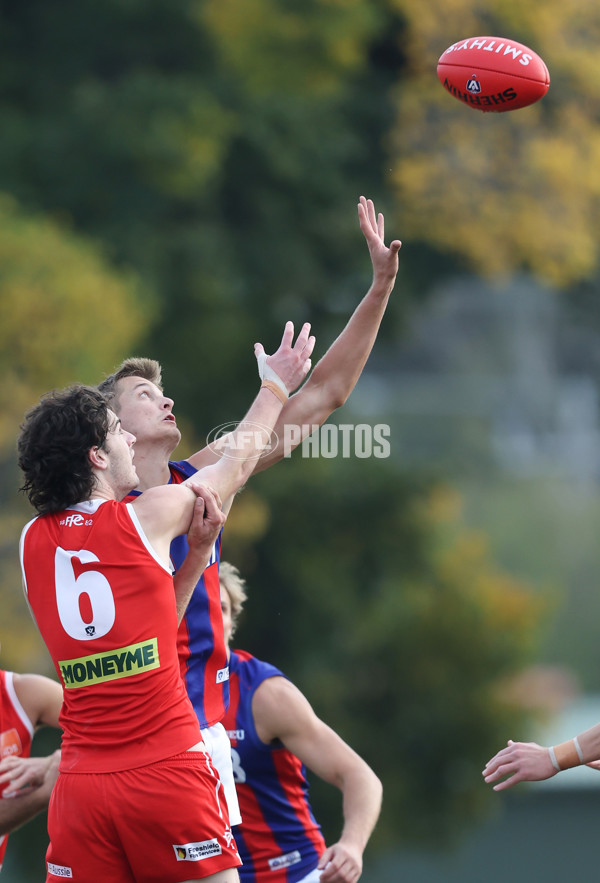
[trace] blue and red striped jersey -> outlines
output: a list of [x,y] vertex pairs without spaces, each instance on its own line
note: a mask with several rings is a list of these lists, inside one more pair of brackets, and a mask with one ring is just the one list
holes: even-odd
[[305,768],[301,761],[279,741],[267,745],[258,738],[252,712],[252,699],[255,691],[265,679],[284,675],[275,666],[257,659],[245,651],[235,650],[230,655],[230,706],[223,722],[231,741],[233,769],[243,823],[233,829],[243,865],[238,869],[241,883],[296,883],[316,867],[320,856],[325,849],[325,843],[310,806]]
[[[201,727],[210,726],[222,720],[229,704],[229,671],[224,637],[220,598],[219,569],[222,535],[222,530],[214,546],[210,562],[196,586],[178,630],[178,652],[181,672],[188,694],[198,718]],[[169,461],[171,475],[170,483],[181,483],[198,471],[187,461]],[[189,549],[186,534],[172,540],[170,551],[172,563],[176,572],[183,562]],[[126,500],[138,495],[138,491],[132,491]]]

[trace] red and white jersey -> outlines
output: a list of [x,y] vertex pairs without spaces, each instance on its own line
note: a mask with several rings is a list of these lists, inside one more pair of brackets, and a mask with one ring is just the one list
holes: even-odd
[[140,767],[186,750],[201,740],[199,725],[180,676],[177,652],[177,618],[172,575],[167,565],[161,561],[147,539],[132,505],[115,501],[89,500],[60,513],[35,517],[22,531],[20,551],[25,592],[32,612],[63,686],[64,700],[59,722],[63,730],[60,770],[64,772],[108,772]]
[[[17,696],[13,681],[13,673],[0,670],[0,759],[10,756],[29,757],[34,730],[34,724],[30,721]],[[8,835],[0,835],[0,869],[1,869],[6,850]]]

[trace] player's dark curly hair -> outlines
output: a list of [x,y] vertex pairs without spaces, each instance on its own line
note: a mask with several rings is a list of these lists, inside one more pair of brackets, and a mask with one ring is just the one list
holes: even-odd
[[39,403],[26,413],[18,440],[18,463],[26,479],[20,490],[24,492],[35,509],[40,515],[61,511],[73,504],[90,499],[96,480],[87,454],[92,447],[103,447],[110,427],[106,399],[97,389],[81,385],[74,385],[62,390],[54,390],[43,396]]

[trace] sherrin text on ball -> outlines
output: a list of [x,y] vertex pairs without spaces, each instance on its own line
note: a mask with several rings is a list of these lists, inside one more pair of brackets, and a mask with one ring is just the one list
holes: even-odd
[[544,62],[536,52],[521,43],[501,37],[478,36],[456,42],[443,52],[438,61],[437,75],[444,88],[458,100],[475,109],[485,112],[504,112],[525,107],[539,101],[548,91],[550,81],[549,72]]

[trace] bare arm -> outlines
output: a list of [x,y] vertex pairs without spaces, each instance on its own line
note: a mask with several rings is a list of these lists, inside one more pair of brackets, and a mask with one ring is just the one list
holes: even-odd
[[36,674],[21,674],[13,673],[13,682],[16,694],[22,706],[34,727],[45,725],[59,727],[58,719],[63,699],[63,693],[61,685],[52,679]]
[[[0,764],[0,834],[8,833],[32,818],[47,806],[53,786],[57,778],[60,751],[46,757],[25,758],[18,756],[10,756],[3,759]],[[52,679],[36,674],[13,674],[13,684],[18,698],[26,714],[35,728],[44,724],[59,728],[58,716],[62,705],[63,692],[61,685]]]
[[[218,460],[207,467],[203,450],[189,458],[189,462],[199,470],[194,479],[209,483],[216,491],[224,502],[223,509],[227,511],[235,493],[244,485],[256,466],[257,461],[270,441],[273,429],[282,410],[285,397],[273,390],[274,384],[263,380],[263,385],[245,417],[235,430],[220,440],[216,452]],[[310,325],[304,324],[295,343],[293,342],[294,328],[292,322],[287,322],[280,346],[274,354],[265,358],[262,344],[255,344],[255,356],[265,361],[268,368],[275,372],[287,391],[293,391],[303,381],[311,367],[310,356],[314,347],[315,339],[310,333]]]
[[355,387],[374,345],[395,281],[398,269],[398,254],[402,243],[396,239],[387,248],[384,238],[384,216],[376,214],[373,202],[361,196],[358,208],[359,223],[368,246],[373,268],[373,279],[371,287],[350,318],[344,329],[317,364],[307,382],[285,405],[275,427],[275,432],[280,440],[286,438],[286,450],[281,444],[259,460],[255,472],[268,468],[292,450],[336,409],[344,404]]
[[[277,462],[298,445],[314,426],[322,424],[334,410],[343,404],[353,390],[371,352],[395,282],[398,268],[398,253],[402,243],[395,239],[387,248],[384,238],[384,219],[382,214],[376,215],[373,202],[361,196],[358,208],[359,224],[367,243],[373,267],[373,279],[371,287],[350,318],[345,328],[317,364],[306,383],[284,406],[276,422],[274,431],[280,442],[285,438],[288,443],[285,451],[282,443],[258,459],[254,471],[262,471]],[[198,469],[215,461],[219,454],[213,447],[206,447],[189,459]]]
[[[277,392],[277,385],[264,383],[243,421],[226,439],[226,449],[221,450],[217,462],[199,469],[191,478],[179,485],[161,485],[148,489],[131,503],[148,539],[163,561],[169,561],[168,546],[173,538],[188,532],[191,523],[195,504],[194,487],[201,484],[210,488],[223,503],[222,510],[227,512],[235,494],[244,484],[256,465],[256,461],[270,440],[272,429],[282,409],[284,393]],[[262,345],[254,344],[257,358],[262,358],[287,390],[293,390],[303,380],[311,366],[310,358],[315,340],[310,334],[310,326],[305,323],[294,344],[294,325],[287,322],[279,349],[271,356],[265,357]],[[202,457],[194,455],[188,461],[197,468]]]
[[501,791],[523,781],[537,781],[547,779],[566,769],[583,764],[592,764],[600,759],[600,723],[570,740],[557,746],[545,747],[533,742],[525,743],[509,740],[506,748],[500,750],[486,765],[482,773],[487,784],[494,783],[494,791]]
[[379,779],[366,763],[334,731],[318,718],[302,693],[284,677],[273,677],[263,682],[257,689],[253,698],[252,708],[258,735],[266,744],[277,738],[312,771],[321,778],[340,789],[343,797],[343,830],[338,841],[326,849],[319,861],[319,868],[324,869],[320,879],[325,883],[355,883],[362,871],[362,855],[380,813],[382,789]]

